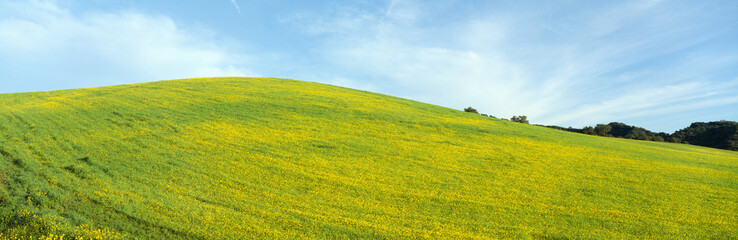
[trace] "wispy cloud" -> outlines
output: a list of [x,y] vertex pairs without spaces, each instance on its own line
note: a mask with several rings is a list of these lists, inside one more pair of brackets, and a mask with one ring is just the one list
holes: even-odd
[[236,0],[231,0],[231,2],[234,6],[240,15],[240,12],[241,14],[240,7],[237,2]]
[[[234,53],[237,46],[226,43],[207,31],[184,28],[168,17],[151,15],[131,11],[109,12],[94,12],[78,15],[47,1],[33,1],[26,3],[11,2],[0,4],[0,8],[4,8],[12,14],[0,17],[0,63],[7,67],[2,68],[7,78],[39,82],[34,89],[14,89],[14,81],[0,85],[0,92],[37,90],[77,87],[83,87],[204,76],[223,76],[256,75],[243,66],[251,60],[249,56]],[[49,79],[58,79],[59,84],[49,83]]]
[[[469,106],[499,117],[525,114],[535,123],[578,126],[611,121],[631,123],[660,131],[674,130],[697,120],[737,119],[738,63],[738,19],[731,1],[626,1],[606,2],[446,1],[391,0],[319,3],[280,8],[280,14],[262,14],[263,27],[232,28],[232,22],[178,19],[152,14],[155,10],[102,12],[66,9],[58,4],[69,1],[0,1],[0,71],[6,79],[27,79],[46,89],[92,86],[200,76],[255,75],[251,69],[273,76],[315,81],[376,91],[458,109]],[[0,85],[0,92],[43,89],[12,81]],[[284,15],[297,9],[305,10],[282,18],[281,25],[270,22],[267,16]],[[229,22],[213,30],[193,27]],[[36,79],[59,79],[59,85]],[[238,1],[230,1],[240,14]],[[233,34],[233,38],[223,37],[222,33]],[[289,22],[289,29],[278,28]]]
[[[673,113],[736,104],[729,92],[738,90],[735,85],[724,85],[725,77],[716,75],[738,65],[738,59],[727,56],[725,52],[702,46],[720,37],[721,32],[737,24],[720,26],[709,20],[716,9],[708,5],[665,4],[660,1],[638,1],[587,6],[587,11],[564,11],[575,6],[560,6],[552,3],[533,6],[487,6],[486,10],[466,18],[443,18],[445,10],[451,5],[390,1],[383,12],[366,9],[342,9],[340,14],[317,14],[303,21],[312,22],[307,33],[328,34],[322,52],[340,68],[348,69],[346,75],[355,79],[370,79],[383,92],[459,109],[471,105],[485,112],[505,117],[524,114],[538,123],[580,126],[609,121],[630,121],[638,119],[662,117]],[[646,126],[661,130],[663,126]]]

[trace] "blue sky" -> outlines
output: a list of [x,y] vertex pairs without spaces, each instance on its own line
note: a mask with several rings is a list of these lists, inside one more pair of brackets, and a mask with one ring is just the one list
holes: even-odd
[[526,114],[532,123],[579,127],[617,121],[657,131],[672,132],[697,121],[738,120],[738,3],[731,1],[433,1],[394,0],[376,1],[280,1],[213,0],[209,1],[91,0],[24,1],[0,0],[0,93],[7,93],[103,86],[182,78],[214,76],[257,76],[299,79],[377,92],[457,109],[473,106],[481,112],[505,118]]

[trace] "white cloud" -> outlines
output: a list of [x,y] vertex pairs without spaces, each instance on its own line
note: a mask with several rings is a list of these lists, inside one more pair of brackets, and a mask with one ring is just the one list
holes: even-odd
[[[250,61],[249,57],[234,53],[238,46],[229,44],[205,30],[188,28],[177,24],[169,17],[150,15],[134,11],[108,12],[88,12],[77,14],[60,7],[51,1],[42,1],[20,2],[11,1],[0,4],[7,14],[0,18],[0,62],[22,62],[21,67],[13,69],[4,69],[10,82],[12,78],[38,82],[38,87],[34,89],[12,89],[12,84],[4,84],[11,89],[0,89],[0,92],[11,91],[35,91],[55,88],[57,84],[53,79],[65,79],[65,86],[82,87],[182,78],[216,76],[255,75],[243,66]],[[70,80],[77,84],[69,84]]]
[[[738,19],[720,4],[652,1],[549,3],[467,1],[435,2],[408,0],[386,0],[380,7],[376,1],[310,5],[314,11],[296,13],[282,20],[309,36],[288,35],[278,29],[267,34],[247,31],[240,42],[165,16],[134,11],[98,12],[74,12],[53,1],[7,1],[0,1],[0,82],[0,92],[25,91],[94,86],[204,76],[256,75],[250,69],[257,66],[276,77],[286,77],[359,88],[459,109],[469,106],[500,117],[525,114],[535,123],[578,126],[611,121],[657,122],[652,120],[676,114],[684,116],[704,108],[732,109],[736,106],[734,91],[738,91],[735,81],[738,58],[731,53],[738,50],[735,31]],[[272,53],[243,53],[247,39],[262,35],[294,41],[287,46],[267,41],[249,49],[263,49]],[[21,80],[38,83],[34,89],[19,88]],[[681,122],[665,128],[682,127],[690,122]],[[727,119],[738,117],[734,114],[715,115]]]
[[[704,94],[720,90],[719,82],[705,79],[707,73],[736,64],[736,60],[721,53],[695,52],[691,49],[715,36],[698,32],[709,30],[711,23],[692,20],[699,15],[684,10],[690,7],[677,4],[665,6],[660,1],[634,2],[592,7],[588,11],[563,13],[556,10],[573,6],[536,6],[520,7],[525,11],[493,11],[462,19],[433,19],[444,17],[444,9],[431,3],[391,0],[382,11],[346,8],[330,11],[338,14],[314,13],[299,18],[308,33],[326,36],[323,54],[354,79],[374,79],[381,92],[458,109],[471,105],[483,112],[503,117],[524,114],[537,123],[580,126],[602,122],[659,117],[675,112],[735,104],[732,96]],[[689,55],[682,60],[673,57]]]

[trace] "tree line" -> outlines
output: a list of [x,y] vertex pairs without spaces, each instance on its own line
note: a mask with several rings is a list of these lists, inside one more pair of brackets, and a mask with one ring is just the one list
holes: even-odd
[[738,122],[722,120],[721,121],[703,122],[697,122],[693,123],[688,127],[674,132],[670,134],[662,132],[653,132],[640,127],[632,126],[617,122],[612,122],[608,124],[598,124],[595,126],[588,126],[581,129],[573,128],[564,128],[557,126],[545,126],[552,128],[568,131],[592,135],[652,141],[682,143],[729,150],[738,151]]
[[[697,122],[693,123],[688,127],[674,132],[670,134],[662,132],[653,132],[643,128],[629,125],[618,122],[612,122],[608,124],[599,124],[582,128],[577,128],[546,125],[538,125],[560,130],[598,136],[623,138],[639,140],[680,143],[696,145],[715,148],[738,151],[738,122],[722,120],[721,121],[703,122]],[[529,124],[526,116],[514,116],[509,120],[511,121]],[[463,111],[479,114],[476,109],[469,107]],[[490,115],[482,114],[480,115],[494,117]]]

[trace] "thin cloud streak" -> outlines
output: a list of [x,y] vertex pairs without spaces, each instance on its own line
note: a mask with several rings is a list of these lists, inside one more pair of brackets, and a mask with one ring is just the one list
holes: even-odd
[[231,2],[234,6],[240,15],[241,12],[240,7],[237,2],[236,0],[230,0]]
[[390,0],[389,7],[388,5],[387,10],[385,14],[385,17],[389,17],[392,13],[392,11],[394,7],[397,3],[400,0]]

